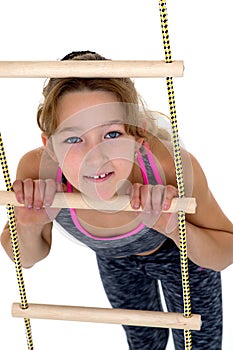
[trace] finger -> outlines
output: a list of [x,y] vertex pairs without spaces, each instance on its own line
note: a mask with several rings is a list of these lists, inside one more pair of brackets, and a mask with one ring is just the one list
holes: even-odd
[[[148,196],[151,198],[151,196],[150,194],[149,196],[147,191],[147,202],[148,203],[144,204],[143,210],[140,217],[141,217],[141,221],[148,227],[153,227],[158,219],[158,216],[153,213],[152,207],[153,206],[149,205],[149,201]],[[146,191],[143,192],[146,193]]]
[[46,182],[45,198],[44,203],[45,209],[47,214],[51,221],[53,221],[56,216],[57,216],[61,209],[62,208],[51,208],[51,204],[53,203],[54,197],[57,191],[58,192],[65,192],[67,191],[67,187],[65,184],[61,183],[57,183],[53,180],[51,179],[47,179]]
[[154,227],[154,226],[160,217],[161,211],[161,200],[163,196],[163,188],[164,186],[157,185],[155,186],[148,186],[147,190],[147,194],[143,188],[142,195],[143,199],[142,200],[144,206],[143,215],[143,219],[146,226],[150,227]]
[[151,198],[152,205],[152,209],[154,214],[156,215],[160,215],[162,208],[163,199],[164,197],[165,187],[160,185],[157,185],[152,187],[152,200]]
[[21,180],[16,180],[15,182],[14,180],[13,186],[13,190],[15,194],[16,198],[19,203],[24,204],[24,199],[23,184]]
[[172,186],[169,185],[165,187],[163,199],[162,204],[162,209],[166,211],[167,210],[170,208],[172,199],[178,196],[178,192],[176,188]]
[[142,187],[140,184],[136,183],[132,186],[131,199],[131,204],[132,208],[137,209],[139,209],[141,204],[140,192],[140,188]]
[[55,194],[57,191],[59,192],[60,187],[56,185],[58,184],[52,179],[48,179],[46,180],[45,181],[45,187],[44,198],[43,205],[46,207],[52,206],[51,205],[54,199]]
[[24,203],[27,208],[32,208],[33,206],[33,202],[34,194],[33,196],[34,187],[33,180],[31,179],[25,179],[23,183],[24,199]]
[[146,213],[150,213],[152,210],[152,204],[151,200],[152,196],[151,191],[152,193],[152,186],[141,186],[140,190],[141,204],[144,212]]
[[38,180],[34,181],[34,194],[33,203],[33,207],[38,210],[42,208],[43,206],[44,199],[45,187],[45,181],[41,180]]

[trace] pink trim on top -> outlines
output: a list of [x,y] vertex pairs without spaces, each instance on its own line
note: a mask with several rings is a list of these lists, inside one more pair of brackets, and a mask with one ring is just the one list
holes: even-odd
[[[82,227],[79,221],[74,208],[70,208],[70,213],[74,224],[75,224],[79,231],[80,231],[87,236],[95,240],[100,240],[104,241],[115,240],[123,238],[129,237],[137,233],[145,227],[146,226],[142,223],[135,229],[127,233],[119,235],[120,236],[110,237],[97,237],[91,234]],[[69,184],[71,183],[67,183],[69,193],[72,192],[72,186]]]
[[71,216],[74,223],[79,230],[81,232],[86,235],[86,236],[95,240],[108,241],[112,240],[116,240],[132,236],[141,231],[141,230],[146,226],[142,223],[135,229],[127,233],[123,234],[113,237],[97,237],[91,234],[82,227],[78,219],[76,214],[75,209],[70,209]]
[[[86,236],[95,240],[100,240],[105,241],[116,240],[132,236],[141,231],[145,226],[142,222],[136,229],[135,229],[127,233],[114,237],[97,237],[91,234],[82,227],[79,221],[74,208],[70,208],[70,212],[73,222],[80,232],[81,232],[86,235]],[[143,143],[146,149],[149,162],[157,182],[162,185],[162,180],[160,176],[152,155],[152,154],[147,143]],[[149,184],[149,182],[145,165],[141,154],[138,150],[137,153],[137,158],[141,171],[143,178],[144,184]],[[61,168],[58,169],[57,178],[57,182],[60,182],[62,178],[62,172]],[[67,189],[68,193],[72,193],[72,185],[67,181]]]
[[147,156],[152,170],[156,180],[158,184],[163,184],[162,179],[159,172],[157,167],[152,153],[149,147],[149,145],[146,141],[143,145],[144,145],[147,151]]
[[[80,232],[81,232],[86,235],[86,236],[95,240],[105,240],[103,241],[110,240],[114,240],[123,238],[131,236],[137,233],[146,226],[143,223],[141,224],[135,229],[127,233],[120,235],[116,237],[97,237],[91,234],[82,227],[77,217],[76,212],[74,208],[70,208],[70,212],[72,219],[73,222]],[[56,180],[57,182],[61,182],[62,178],[62,172],[61,168],[58,168],[58,170]],[[67,189],[68,193],[72,193],[72,186],[68,180],[67,181]]]
[[62,180],[62,171],[60,167],[59,167],[57,172],[56,181],[58,183],[60,183]]
[[143,158],[141,154],[138,149],[137,154],[137,158],[140,168],[143,179],[144,184],[149,184],[149,181],[146,169],[145,164],[143,160]]

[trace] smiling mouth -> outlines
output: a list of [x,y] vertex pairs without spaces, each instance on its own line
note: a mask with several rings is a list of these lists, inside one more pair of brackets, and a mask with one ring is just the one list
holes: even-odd
[[104,173],[97,175],[89,176],[85,176],[85,178],[91,181],[97,182],[101,182],[106,180],[110,178],[113,174],[113,172],[107,172],[109,173]]

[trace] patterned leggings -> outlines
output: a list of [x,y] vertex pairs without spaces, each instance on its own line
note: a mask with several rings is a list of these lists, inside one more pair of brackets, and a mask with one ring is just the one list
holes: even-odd
[[[158,251],[148,256],[131,256],[123,258],[113,258],[97,256],[97,260],[102,281],[107,295],[112,307],[134,309],[162,311],[162,307],[158,285],[160,279],[168,311],[183,313],[183,308],[182,291],[180,271],[180,261],[179,250],[172,241],[168,239]],[[207,269],[203,269],[189,261],[189,269],[192,307],[192,313],[197,314],[201,314],[202,322],[201,331],[192,331],[193,345],[193,350],[221,350],[222,338],[222,305],[221,282],[220,273]],[[168,339],[168,329],[159,328],[128,326],[123,326],[125,330],[130,350],[165,350]],[[176,350],[184,350],[184,337],[183,330],[172,330]]]

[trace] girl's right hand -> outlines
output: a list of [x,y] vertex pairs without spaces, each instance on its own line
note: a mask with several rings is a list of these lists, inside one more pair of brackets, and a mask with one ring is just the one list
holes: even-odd
[[54,198],[56,192],[63,192],[63,185],[59,183],[52,179],[41,180],[24,179],[26,180],[16,180],[13,184],[13,190],[17,199],[20,204],[24,204],[24,207],[16,207],[15,210],[17,221],[23,225],[32,225],[37,224],[44,225],[54,220],[60,210],[56,208],[50,208]]

